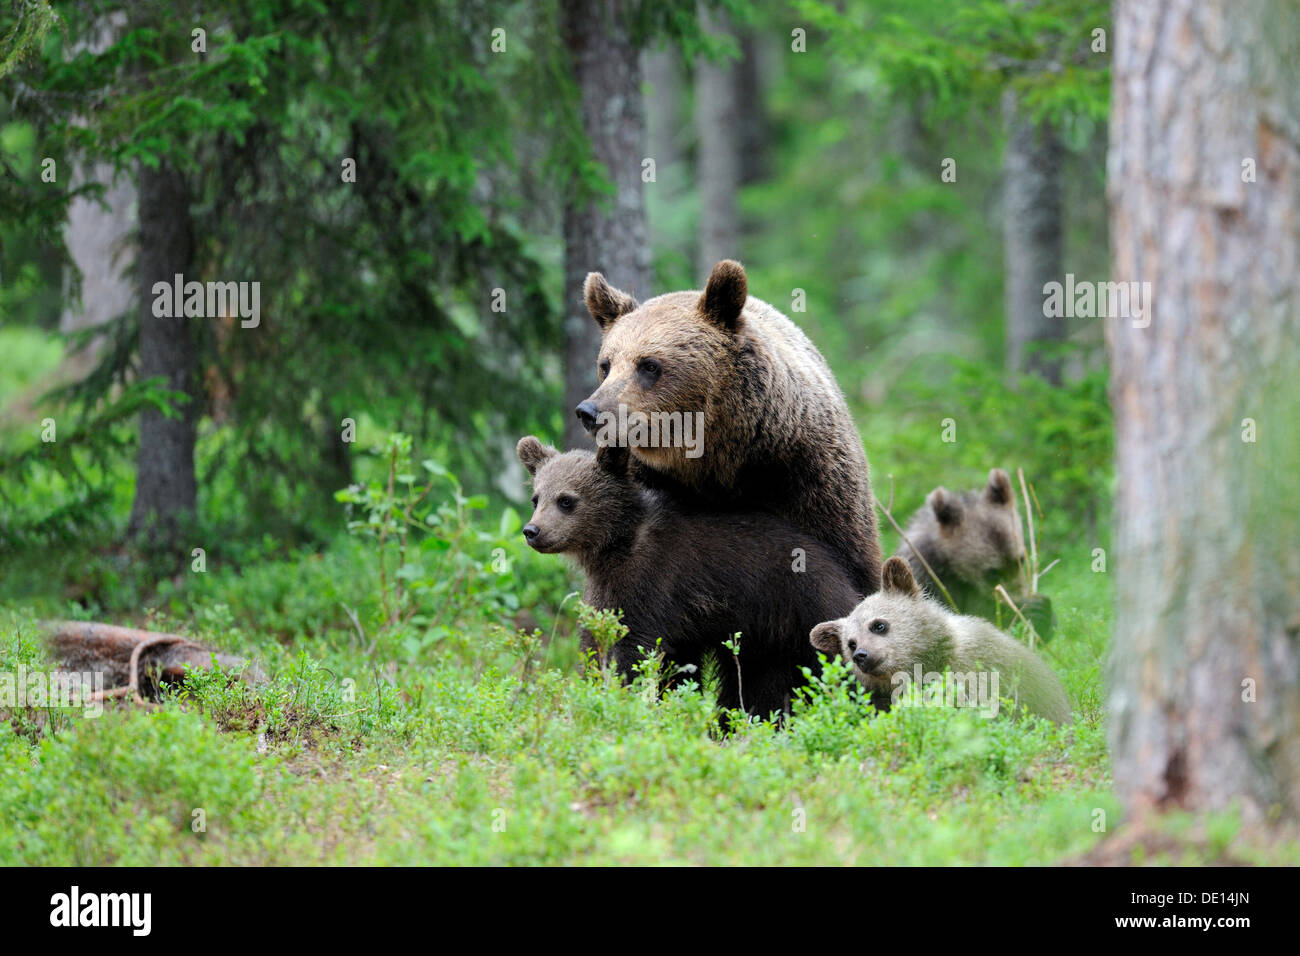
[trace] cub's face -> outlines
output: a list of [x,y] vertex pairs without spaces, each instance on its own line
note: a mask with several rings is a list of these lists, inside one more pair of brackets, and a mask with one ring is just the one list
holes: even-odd
[[914,658],[896,651],[917,646],[920,637],[919,626],[914,610],[915,599],[878,592],[864,600],[847,617],[817,625],[809,635],[813,646],[824,653],[841,656],[852,668],[859,681],[874,690],[889,690],[892,686],[892,675],[899,671],[910,671]]
[[882,573],[882,589],[862,601],[847,617],[818,624],[810,633],[810,641],[816,649],[830,655],[839,655],[851,666],[859,682],[873,691],[890,691],[894,673],[910,671],[918,659],[918,652],[928,647],[932,620],[906,562],[895,556],[887,561]]
[[544,446],[533,436],[520,439],[517,450],[521,461],[533,477],[533,514],[522,530],[528,544],[540,553],[563,553],[579,555],[598,549],[626,520],[628,487],[625,459],[620,463],[623,474],[617,473],[610,462],[600,461],[589,451],[573,451],[562,454],[552,447]]
[[941,487],[932,491],[927,501],[935,516],[948,560],[959,579],[991,588],[999,583],[1010,582],[1018,577],[1025,552],[1022,528],[1008,474],[1001,469],[992,469],[987,486],[978,491],[954,494]]
[[[725,261],[716,265],[704,293],[684,292],[665,294],[642,304],[612,287],[596,272],[588,276],[585,291],[588,309],[603,331],[602,344],[597,360],[598,389],[574,410],[586,429],[594,435],[617,434],[612,429],[602,434],[601,425],[619,420],[620,405],[631,427],[641,418],[649,422],[654,415],[706,415],[706,422],[717,395],[729,387],[748,288],[743,270],[737,263]],[[656,466],[680,465],[686,459],[680,446],[657,447],[635,444],[632,453]]]

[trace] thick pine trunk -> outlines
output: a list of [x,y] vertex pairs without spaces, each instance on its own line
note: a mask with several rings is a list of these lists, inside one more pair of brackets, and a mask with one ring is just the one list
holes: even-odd
[[187,187],[181,174],[164,161],[158,169],[140,168],[138,193],[139,227],[138,277],[140,284],[139,378],[163,378],[167,388],[185,393],[192,399],[177,410],[179,414],[170,418],[150,407],[141,416],[135,495],[129,529],[159,549],[176,546],[178,533],[191,518],[197,504],[194,453],[198,407],[195,368],[195,318],[154,316],[154,283],[164,281],[171,285],[176,274],[188,275],[193,257],[193,240]]
[[1026,117],[1010,94],[1005,105],[1008,135],[1003,158],[1005,297],[1007,328],[1006,351],[1008,368],[1013,374],[1036,373],[1055,384],[1060,382],[1060,362],[1034,354],[1032,345],[1063,341],[1066,335],[1065,320],[1044,315],[1045,283],[1062,281],[1063,223],[1061,168],[1064,150],[1053,128]]
[[1300,439],[1296,423],[1300,404],[1300,88],[1293,75],[1300,58],[1300,9],[1288,0],[1227,0],[1121,0],[1117,5],[1108,182],[1112,229],[1113,280],[1151,283],[1151,320],[1107,319],[1118,470],[1116,549],[1110,562],[1117,598],[1109,707],[1115,781],[1126,812],[1132,815],[1169,808],[1216,810],[1236,804],[1248,820],[1263,820],[1275,809],[1294,819],[1300,809]]
[[612,285],[644,301],[649,293],[649,263],[641,167],[645,126],[638,51],[632,41],[628,25],[630,3],[619,0],[564,0],[561,12],[564,38],[571,57],[580,99],[580,114],[596,160],[604,166],[615,188],[614,195],[566,205],[564,223],[565,255],[565,447],[590,447],[591,443],[572,410],[595,389],[600,332],[585,308],[582,289],[588,271],[603,272]]
[[[700,223],[698,272],[701,277],[707,277],[716,262],[728,258],[740,258],[737,195],[741,173],[741,151],[744,140],[740,129],[738,95],[738,79],[735,60],[714,61],[701,57],[697,66],[695,117],[699,145],[698,172]],[[727,21],[724,14],[711,12],[700,6],[701,23],[710,33],[727,33]]]

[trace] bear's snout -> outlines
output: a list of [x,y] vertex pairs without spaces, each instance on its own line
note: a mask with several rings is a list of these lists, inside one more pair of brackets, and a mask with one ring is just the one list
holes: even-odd
[[575,414],[585,429],[590,433],[594,433],[597,426],[597,410],[595,404],[590,400],[586,400],[579,404],[575,410]]
[[870,654],[866,649],[860,649],[853,654],[853,663],[862,671],[869,674],[878,669],[883,662],[883,658]]
[[536,546],[536,541],[540,533],[540,529],[536,525],[529,523],[523,527],[522,532],[526,540],[530,546]]

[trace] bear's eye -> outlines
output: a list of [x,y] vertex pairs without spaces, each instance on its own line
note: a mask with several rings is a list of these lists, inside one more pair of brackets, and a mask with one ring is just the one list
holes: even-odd
[[606,359],[599,362],[598,368],[600,379],[603,381],[608,375],[610,368],[610,361]]
[[850,640],[848,643],[848,647],[850,652],[856,651],[857,647],[857,642],[854,640]]
[[658,360],[651,358],[646,358],[639,361],[637,367],[638,374],[646,386],[654,384],[660,376],[662,370],[662,366]]
[[531,499],[531,502],[535,509],[537,505],[540,497],[536,494],[534,494]]
[[557,507],[563,512],[567,514],[572,512],[576,506],[576,499],[568,495],[562,495],[557,498]]
[[887,633],[889,629],[888,623],[882,619],[874,619],[869,625],[869,630],[878,635],[883,635]]

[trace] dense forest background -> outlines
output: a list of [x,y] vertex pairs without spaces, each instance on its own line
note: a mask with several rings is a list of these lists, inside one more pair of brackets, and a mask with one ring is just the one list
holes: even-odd
[[[602,216],[628,176],[644,198],[639,255],[646,259],[636,295],[700,286],[713,261],[730,255],[746,262],[753,292],[794,316],[828,357],[862,425],[880,483],[892,473],[904,508],[941,482],[977,482],[992,464],[1024,465],[1058,528],[1085,527],[1080,543],[1098,544],[1105,525],[1107,443],[1099,325],[1067,318],[1027,333],[1009,324],[1007,275],[1044,266],[1011,261],[1046,227],[1057,250],[1049,271],[1096,279],[1106,275],[1104,167],[1107,60],[1081,22],[1107,28],[1105,4],[1059,3],[1031,11],[941,4],[862,4],[846,15],[825,6],[734,5],[698,19],[693,5],[628,7],[626,74],[638,102],[614,170],[582,133],[582,95],[558,11],[541,4],[340,4],[326,16],[309,4],[232,4],[206,27],[206,52],[192,52],[191,24],[208,23],[202,11],[142,3],[125,19],[109,5],[71,4],[11,86],[4,119],[6,218],[4,252],[7,464],[29,492],[5,512],[6,551],[121,533],[133,496],[132,474],[102,456],[130,462],[138,408],[171,405],[194,428],[197,524],[216,551],[268,533],[286,547],[326,540],[339,525],[333,493],[364,472],[388,431],[403,431],[474,489],[518,503],[524,495],[512,441],[527,432],[576,441],[565,396],[565,323],[590,323],[565,280],[566,217],[591,204]],[[166,366],[151,368],[191,400],[146,391],[140,281],[129,269],[142,199],[137,178],[162,180],[169,224],[156,239],[186,279],[260,282],[261,326],[192,322],[184,383]],[[1035,163],[1057,215],[1047,224],[1025,215],[1003,170],[1016,162]],[[98,237],[63,227],[69,212],[110,217]],[[42,443],[33,426],[52,412],[64,429],[59,443]],[[588,392],[595,350],[568,370]],[[1046,363],[1053,390],[1013,374]],[[621,252],[603,248],[576,270],[606,268]],[[1034,126],[1046,143],[1017,147],[1018,123]],[[604,4],[579,13],[608,34]],[[957,442],[938,441],[948,417],[958,420]],[[41,179],[45,156],[57,163],[54,183]],[[345,418],[356,422],[354,444],[342,440]],[[929,24],[948,20],[951,30],[931,37]],[[1069,69],[1044,78],[1057,55]]]

